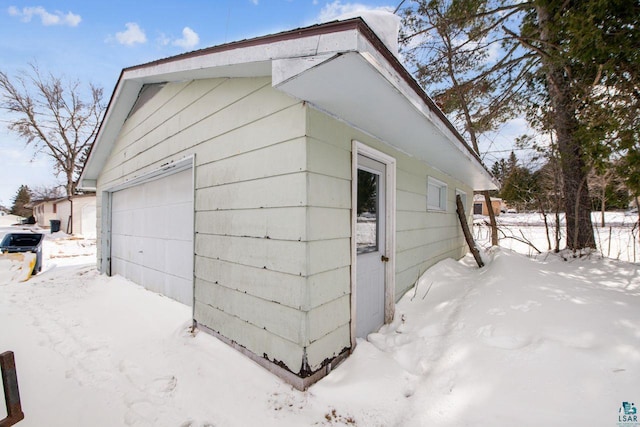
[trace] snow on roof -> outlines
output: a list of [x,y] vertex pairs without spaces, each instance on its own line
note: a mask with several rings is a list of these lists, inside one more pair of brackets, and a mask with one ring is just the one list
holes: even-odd
[[366,23],[380,39],[393,55],[399,57],[399,49],[398,38],[401,26],[401,18],[393,13],[382,9],[370,10],[351,12],[341,15],[336,19],[341,20],[345,20],[359,17],[363,19]]

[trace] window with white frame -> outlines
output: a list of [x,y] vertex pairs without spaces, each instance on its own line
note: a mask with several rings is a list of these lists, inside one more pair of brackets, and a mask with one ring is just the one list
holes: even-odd
[[464,210],[465,215],[468,213],[467,208],[467,193],[459,189],[456,189],[456,196],[460,195]]
[[429,176],[427,180],[427,210],[446,211],[447,193],[447,185],[443,182]]

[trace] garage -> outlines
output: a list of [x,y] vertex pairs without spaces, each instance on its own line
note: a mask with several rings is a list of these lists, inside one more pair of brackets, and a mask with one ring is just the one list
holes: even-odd
[[192,305],[193,295],[193,190],[192,168],[173,172],[150,178],[110,193],[111,201],[111,275],[118,274],[150,290],[164,295],[185,304]]

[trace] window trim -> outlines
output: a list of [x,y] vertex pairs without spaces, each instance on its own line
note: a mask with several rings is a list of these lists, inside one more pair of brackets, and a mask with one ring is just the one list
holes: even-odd
[[467,202],[468,204],[468,199],[467,192],[458,188],[456,188],[455,192],[456,196],[461,194],[461,197],[463,205],[465,215],[468,215],[468,207]]
[[[427,211],[442,212],[447,212],[447,205],[448,185],[444,182],[437,179],[431,176],[427,176],[427,194],[426,198],[427,204]],[[439,193],[439,199],[437,204],[432,204],[429,198],[429,186],[434,186],[438,187]]]

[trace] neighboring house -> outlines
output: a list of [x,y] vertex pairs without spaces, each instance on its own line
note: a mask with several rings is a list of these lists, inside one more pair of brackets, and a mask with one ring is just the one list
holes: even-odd
[[[208,331],[302,389],[324,375],[355,348],[357,336],[363,338],[394,318],[394,304],[428,267],[445,258],[461,258],[467,250],[455,211],[455,195],[497,187],[477,156],[389,49],[361,18],[339,21],[200,50],[123,70],[79,182],[79,187],[98,191],[98,267],[103,273],[122,276],[193,307],[194,326]],[[395,36],[382,35],[392,49]]]
[[[484,195],[475,195],[474,198],[473,214],[480,215],[488,216],[489,212]],[[491,205],[494,213],[497,217],[504,209],[504,204],[502,198],[498,198],[490,197]]]
[[48,227],[50,224],[50,220],[55,219],[59,219],[57,211],[57,201],[62,199],[54,199],[50,200],[47,199],[43,200],[35,200],[25,205],[28,208],[32,208],[34,217],[37,225],[41,227]]
[[70,234],[80,235],[86,238],[96,238],[96,199],[95,194],[85,194],[83,195],[77,195],[70,198],[62,198],[51,200],[46,200],[31,202],[33,210],[33,215],[38,225],[42,227],[49,227],[51,220],[60,220],[60,231]]

